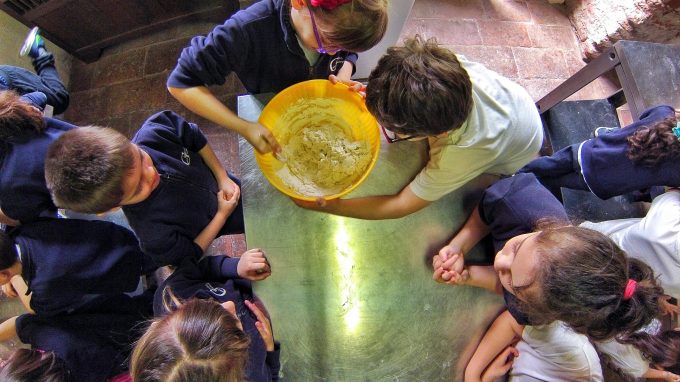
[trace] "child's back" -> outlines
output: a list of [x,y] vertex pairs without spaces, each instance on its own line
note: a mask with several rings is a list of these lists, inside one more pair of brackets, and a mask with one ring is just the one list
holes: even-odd
[[143,255],[133,234],[128,230],[112,223],[101,221],[88,221],[73,219],[49,219],[19,226],[11,231],[22,266],[21,274],[32,294],[30,304],[36,314],[48,316],[80,309],[105,296],[134,291],[138,287],[143,265]]

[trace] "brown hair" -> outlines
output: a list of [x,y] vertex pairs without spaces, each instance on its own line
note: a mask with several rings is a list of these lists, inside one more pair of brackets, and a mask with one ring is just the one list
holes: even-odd
[[668,118],[648,126],[643,126],[637,129],[634,134],[628,137],[628,143],[629,147],[627,153],[628,158],[635,163],[643,166],[652,167],[664,160],[673,159],[680,157],[680,138],[674,135],[672,128],[676,126],[676,122],[674,118]]
[[135,382],[154,382],[158,381],[171,382],[234,382],[243,380],[250,339],[237,325],[239,321],[214,300],[206,300],[194,298],[182,304],[175,311],[151,324],[146,332],[137,342],[131,358],[131,376]]
[[464,123],[472,109],[472,85],[468,74],[462,66],[453,52],[445,48],[439,47],[435,39],[424,40],[418,35],[414,38],[405,40],[403,47],[391,47],[378,63],[377,67],[370,73],[365,102],[369,110],[384,127],[399,134],[421,136],[433,136],[458,128]]
[[4,144],[10,143],[17,138],[39,133],[43,131],[45,127],[44,120],[41,112],[36,108],[20,98],[18,94],[12,91],[0,91],[0,141]]
[[[605,340],[619,334],[633,333],[647,324],[659,313],[658,298],[663,295],[663,289],[657,285],[653,272],[649,266],[639,260],[630,258],[607,236],[599,232],[581,227],[566,226],[542,230],[536,237],[539,263],[534,284],[538,286],[517,293],[521,297],[523,310],[529,317],[531,323],[537,325],[562,320],[579,333],[584,334],[595,340]],[[624,299],[623,294],[629,279],[637,280],[637,287],[631,299]]]
[[130,152],[132,146],[129,140],[119,132],[109,128],[88,126],[67,131],[51,144],[48,150],[45,161],[45,174],[47,186],[51,193],[55,205],[75,211],[85,213],[102,213],[120,205],[123,194],[122,181],[133,164]]
[[337,7],[331,10],[320,7],[313,7],[309,5],[311,10],[318,21],[318,28],[320,32],[331,45],[348,51],[357,52],[365,51],[376,45],[383,37],[387,29],[388,17],[386,0],[354,0],[349,3]]
[[14,239],[6,232],[4,230],[0,230],[0,270],[4,270],[9,268],[17,262],[17,252]]
[[43,352],[36,350],[22,349],[18,349],[11,354],[0,370],[0,381],[7,382],[69,382],[73,380],[67,367],[64,361],[57,357],[54,352]]
[[655,335],[652,335],[645,332],[638,332],[622,338],[619,340],[621,343],[630,344],[634,346],[652,363],[676,374],[680,373],[680,331],[667,330]]

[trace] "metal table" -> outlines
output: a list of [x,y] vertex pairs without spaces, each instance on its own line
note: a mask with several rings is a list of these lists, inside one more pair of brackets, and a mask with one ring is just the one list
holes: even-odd
[[[479,198],[485,179],[477,179],[461,190],[452,193],[425,209],[402,219],[382,221],[368,221],[339,217],[300,208],[269,184],[256,164],[251,146],[241,137],[240,146],[243,203],[248,248],[264,248],[274,271],[270,278],[255,285],[256,292],[266,304],[271,315],[276,339],[282,343],[282,375],[286,381],[443,381],[462,380],[463,369],[483,332],[502,306],[502,297],[481,289],[437,284],[431,278],[431,257],[464,222]],[[394,193],[406,185],[427,160],[427,147],[425,142],[406,142],[390,145],[383,141],[378,162],[366,181],[348,197]],[[238,98],[238,115],[254,122],[271,95],[249,96]],[[470,260],[481,260],[484,255],[479,248],[469,255]]]

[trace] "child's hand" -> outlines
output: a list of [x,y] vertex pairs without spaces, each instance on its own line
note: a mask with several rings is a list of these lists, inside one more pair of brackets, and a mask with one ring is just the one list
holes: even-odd
[[224,215],[228,216],[231,214],[238,204],[240,194],[240,190],[238,187],[233,190],[233,192],[230,197],[224,190],[220,190],[217,194],[218,208],[218,213],[226,214]]
[[[460,273],[450,269],[455,266],[456,263],[460,264],[463,261],[460,256],[456,254],[443,263],[438,267],[434,269],[433,278],[436,282],[449,284],[452,285],[463,285],[469,278],[469,270],[464,267]],[[433,264],[438,261],[437,259],[433,259]]]
[[441,249],[438,254],[433,257],[433,267],[434,271],[433,276],[434,280],[441,283],[447,283],[453,285],[461,284],[468,280],[469,276],[469,271],[465,267],[463,250],[450,244]]
[[334,84],[339,82],[344,84],[348,86],[350,91],[357,92],[361,97],[365,99],[366,95],[366,86],[360,82],[354,81],[350,79],[341,78],[334,75],[329,75],[329,81]]
[[243,133],[244,138],[259,152],[264,154],[270,152],[281,153],[282,149],[280,145],[270,130],[261,124],[256,122],[251,122],[249,127]]
[[264,252],[260,249],[251,249],[241,255],[237,267],[237,272],[240,277],[254,281],[263,280],[271,275],[271,268],[265,256]]
[[248,308],[253,312],[257,318],[256,326],[266,346],[266,350],[269,352],[274,351],[274,340],[272,332],[271,324],[269,320],[261,310],[253,302],[246,300],[245,303]]
[[226,179],[222,180],[219,185],[221,190],[224,191],[228,199],[232,196],[234,192],[240,192],[240,187],[232,180],[227,175]]
[[14,298],[18,297],[18,293],[17,292],[11,283],[12,282],[5,283],[7,284],[2,285],[2,292],[9,298]]
[[489,365],[485,371],[482,377],[482,382],[491,382],[507,374],[510,369],[511,368],[515,358],[519,356],[519,352],[512,346],[508,346],[505,350],[498,355]]
[[659,306],[662,315],[669,315],[676,314],[676,315],[680,314],[680,306],[673,304],[669,301],[672,297],[668,295],[664,295],[658,298]]

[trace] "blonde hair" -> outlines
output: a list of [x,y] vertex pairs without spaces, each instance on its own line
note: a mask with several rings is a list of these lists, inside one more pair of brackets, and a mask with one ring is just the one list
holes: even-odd
[[318,22],[318,28],[330,45],[341,48],[348,51],[361,52],[369,49],[381,41],[386,31],[388,22],[387,5],[387,0],[352,0],[351,2],[338,6],[330,10],[320,6],[316,7],[309,6]]
[[131,357],[131,375],[134,382],[232,382],[243,381],[250,339],[238,326],[238,320],[215,301],[194,298],[183,303],[173,312],[153,322],[137,343]]

